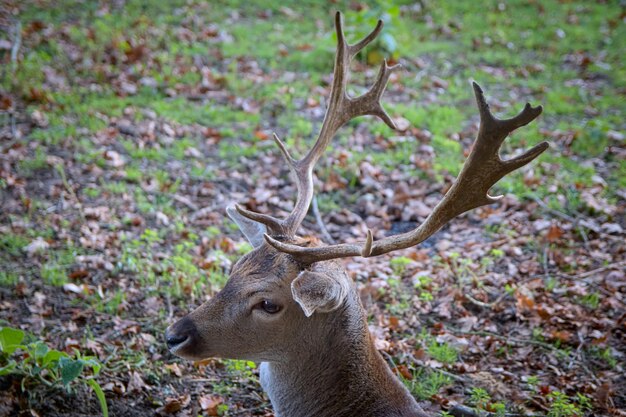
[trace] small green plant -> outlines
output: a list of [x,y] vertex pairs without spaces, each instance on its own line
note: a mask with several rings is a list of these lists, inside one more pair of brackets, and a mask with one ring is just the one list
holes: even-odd
[[509,296],[513,296],[515,293],[516,289],[515,285],[507,284],[505,284],[505,288],[504,286],[505,291]]
[[408,311],[411,307],[411,294],[404,286],[400,279],[390,278],[386,281],[389,285],[389,295],[391,299],[388,305],[389,313],[396,315],[401,315]]
[[617,365],[617,360],[613,354],[610,347],[603,348],[597,347],[592,347],[589,351],[590,356],[597,358],[603,361],[611,368],[615,368]]
[[572,399],[562,392],[554,391],[547,395],[551,403],[547,415],[549,417],[569,417],[580,416],[585,411],[589,411],[591,408],[591,400],[583,394],[577,393],[576,400],[575,398],[576,403],[572,402]]
[[18,282],[19,278],[18,274],[8,271],[0,271],[0,286],[7,287],[15,286]]
[[578,302],[585,307],[591,309],[595,309],[599,306],[600,302],[600,296],[597,292],[593,292],[591,293],[578,298]]
[[591,411],[593,407],[591,399],[585,395],[578,392],[576,394],[576,399],[580,407],[583,411]]
[[432,287],[432,283],[433,279],[427,275],[419,275],[416,280],[414,284],[414,288],[418,291],[418,298],[423,301],[428,302],[433,301],[434,299],[433,291],[437,289]]
[[506,406],[504,403],[500,402],[495,402],[490,404],[490,411],[492,411],[498,417],[504,417],[506,414]]
[[530,389],[536,389],[540,381],[538,376],[528,376],[526,380],[527,384],[532,388]]
[[[13,375],[21,379],[21,391],[27,391],[29,387],[35,384],[41,384],[51,388],[61,386],[71,393],[73,383],[82,383],[90,387],[95,393],[100,405],[103,417],[108,417],[108,408],[103,390],[95,379],[102,366],[94,357],[80,355],[77,351],[71,356],[64,352],[49,348],[44,342],[36,339],[27,344],[23,343],[25,339],[33,338],[21,330],[9,327],[1,327],[0,332],[0,376]],[[84,372],[90,370],[90,375]]]
[[67,283],[67,276],[64,269],[59,265],[55,262],[49,262],[41,266],[40,271],[41,276],[44,282],[47,284],[55,286],[61,286]]
[[26,172],[29,173],[46,168],[48,164],[46,160],[47,155],[41,148],[37,148],[34,157],[25,159],[19,164],[20,168]]
[[427,349],[428,354],[434,359],[442,363],[447,364],[452,364],[456,362],[458,358],[458,354],[457,350],[453,347],[446,343],[440,343],[433,340],[428,342]]
[[427,291],[420,291],[418,297],[421,300],[425,302],[429,302],[434,300],[434,297],[432,293]]
[[414,396],[421,400],[425,400],[430,398],[434,395],[438,394],[441,389],[451,384],[453,379],[439,371],[435,371],[420,369],[413,372],[413,378],[411,379],[402,378],[405,385]]
[[543,335],[543,331],[542,329],[538,327],[534,327],[532,330],[532,339],[540,342],[545,341],[545,337]]
[[391,267],[395,275],[395,276],[400,277],[405,273],[407,267],[412,261],[411,259],[403,256],[399,256],[401,257],[396,257],[392,259],[391,258],[390,265]]
[[29,243],[29,239],[21,235],[14,234],[10,233],[7,233],[0,236],[0,253],[4,253],[16,257],[22,255],[22,249]]
[[254,370],[256,369],[256,365],[253,361],[239,360],[225,360],[224,363],[227,371],[233,376],[249,380],[255,380]]
[[506,405],[501,402],[494,402],[491,397],[489,393],[484,389],[479,387],[473,387],[470,391],[470,397],[469,401],[475,409],[479,410],[483,410],[493,414],[498,417],[502,417],[506,415]]
[[97,188],[89,187],[88,187],[83,190],[83,191],[86,196],[90,198],[96,198],[101,195],[101,190]]
[[477,387],[472,387],[470,393],[470,403],[476,408],[482,410],[486,410],[491,400],[491,396],[489,394],[485,389]]

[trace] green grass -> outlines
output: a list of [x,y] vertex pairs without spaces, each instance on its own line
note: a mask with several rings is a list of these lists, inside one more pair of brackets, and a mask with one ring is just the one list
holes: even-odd
[[[413,125],[433,132],[434,172],[457,174],[463,160],[463,150],[459,141],[449,138],[477,117],[467,80],[472,77],[485,84],[488,97],[512,103],[514,108],[504,110],[508,115],[520,108],[524,99],[544,104],[548,119],[563,118],[566,127],[578,133],[571,149],[574,156],[600,155],[607,146],[607,130],[617,130],[621,120],[614,109],[624,104],[609,92],[624,85],[625,73],[616,42],[624,32],[623,25],[610,24],[619,17],[619,8],[612,5],[577,3],[544,2],[541,8],[520,0],[508,2],[503,9],[498,1],[492,0],[484,3],[460,2],[423,3],[424,11],[416,12],[385,2],[371,2],[358,12],[338,3],[336,8],[344,11],[348,39],[357,38],[382,15],[386,20],[385,39],[392,39],[394,45],[374,45],[400,57],[426,57],[431,65],[425,70],[447,80],[447,92],[429,105],[420,105],[420,89],[426,85],[427,79],[413,79],[410,65],[401,82],[416,91],[415,103],[390,105],[393,115],[402,115]],[[253,130],[262,120],[264,112],[253,114],[217,102],[195,103],[181,97],[169,98],[163,93],[166,86],[199,84],[199,72],[176,72],[177,62],[193,64],[193,56],[215,47],[227,59],[255,59],[266,72],[273,68],[308,73],[309,77],[287,83],[278,79],[257,84],[237,75],[238,67],[234,60],[224,72],[213,71],[233,94],[284,107],[273,128],[287,130],[287,140],[308,139],[315,130],[311,120],[299,116],[291,100],[310,97],[312,88],[331,70],[334,36],[330,23],[321,30],[313,23],[315,19],[329,20],[332,11],[314,7],[305,14],[300,7],[293,7],[293,15],[286,15],[273,4],[263,1],[242,4],[240,12],[246,24],[232,26],[229,41],[213,44],[195,39],[184,43],[170,33],[171,25],[181,21],[190,11],[215,18],[226,16],[218,6],[205,4],[187,8],[183,2],[148,8],[139,0],[125,4],[124,12],[99,15],[90,7],[71,8],[74,22],[90,21],[92,33],[88,38],[80,25],[70,25],[69,36],[93,61],[100,61],[111,39],[124,39],[114,46],[120,56],[130,51],[134,38],[143,40],[150,51],[168,48],[159,58],[163,61],[160,69],[147,69],[160,86],[156,89],[141,87],[135,96],[120,97],[110,91],[102,79],[105,90],[96,94],[78,86],[67,92],[51,94],[52,111],[45,111],[51,125],[31,132],[33,139],[53,144],[78,136],[77,127],[93,132],[103,128],[105,124],[98,114],[117,116],[128,106],[151,108],[160,117],[182,124],[197,123],[218,128],[240,124],[235,131],[238,142],[251,140]],[[592,60],[586,71],[608,78],[604,94],[589,96],[584,88],[566,82],[578,76],[574,67],[563,68],[563,59],[574,51],[594,55],[599,44],[607,51],[600,62]],[[56,65],[52,58],[59,55],[59,44],[51,42],[27,53],[12,87],[24,91],[45,81],[38,69],[43,65]],[[555,171],[564,175],[545,183],[586,183],[596,172],[593,166],[584,167],[554,149],[539,159],[562,168],[548,171],[540,163],[534,168],[540,177]],[[400,165],[410,165],[409,156],[415,152],[415,144],[407,142],[394,151],[374,154],[374,162],[387,169]],[[545,187],[525,188],[518,175],[502,180],[499,189],[526,197],[545,197],[551,195]],[[515,150],[521,137],[531,144],[543,138],[538,129],[547,123],[541,120],[513,137],[508,149]],[[39,19],[58,25],[64,13],[29,8],[24,15],[25,21]],[[138,150],[126,143],[127,152],[134,159],[164,161],[166,152],[151,148]],[[619,161],[606,180],[617,187],[607,187],[607,197],[624,184],[625,162]],[[220,158],[250,156],[257,151],[254,147],[220,145]],[[505,88],[519,85],[531,86],[531,94],[518,100],[509,100]],[[447,27],[446,36],[434,36],[423,22],[427,14],[435,27]],[[189,143],[182,141],[167,152],[177,159],[184,159],[184,150]],[[272,10],[276,13],[272,19],[258,19],[258,12]],[[591,121],[584,115],[590,106],[601,111]],[[147,31],[152,26],[165,28],[162,34],[148,36]],[[99,73],[88,74],[76,68],[74,75],[98,79]],[[388,129],[372,122],[373,132],[390,133]],[[519,76],[519,67],[529,68],[530,76]],[[352,156],[356,164],[366,156],[356,153]],[[486,71],[486,66],[501,68],[499,72]],[[258,43],[256,33],[263,34],[263,42]],[[37,159],[24,165],[39,166]],[[176,8],[178,13],[161,13]],[[131,173],[130,182],[139,178]],[[107,64],[114,71],[116,64]]]
[[452,384],[453,379],[441,372],[434,370],[419,369],[414,371],[411,380],[404,379],[403,381],[411,393],[419,400],[428,400],[434,395],[438,394],[443,388]]
[[428,343],[427,349],[427,353],[434,359],[442,363],[447,364],[452,364],[456,362],[458,358],[458,354],[457,350],[453,347],[446,343],[440,343],[433,341]]
[[0,253],[14,257],[21,256],[23,248],[27,246],[31,242],[28,238],[20,234],[8,233],[6,234],[0,235]]
[[11,287],[16,285],[19,281],[19,275],[16,273],[9,271],[0,271],[0,286],[5,287]]

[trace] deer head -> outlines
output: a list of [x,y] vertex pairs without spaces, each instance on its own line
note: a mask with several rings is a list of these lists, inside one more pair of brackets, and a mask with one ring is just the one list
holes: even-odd
[[[339,327],[353,326],[359,330],[347,329],[361,342],[349,342],[360,346],[370,344],[361,306],[354,285],[334,259],[357,256],[376,256],[417,245],[455,217],[471,209],[496,202],[500,197],[489,196],[488,191],[503,176],[528,163],[548,148],[545,142],[510,160],[502,160],[499,156],[499,148],[509,133],[535,119],[542,111],[541,107],[526,106],[516,117],[502,120],[492,116],[479,84],[472,83],[480,116],[479,133],[470,154],[454,184],[423,223],[413,231],[376,240],[370,230],[362,243],[324,246],[310,245],[296,235],[313,199],[313,168],[339,128],[354,117],[373,114],[395,130],[395,124],[382,107],[380,100],[390,76],[398,67],[383,62],[373,86],[360,97],[349,97],[346,92],[350,60],[377,36],[383,27],[381,20],[372,32],[356,44],[348,44],[343,33],[341,15],[337,12],[335,22],[338,41],[331,91],[326,114],[316,141],[310,150],[300,159],[293,158],[282,141],[274,134],[274,139],[297,182],[298,194],[293,210],[283,219],[247,210],[237,205],[226,210],[255,248],[234,265],[229,279],[222,291],[167,330],[167,343],[174,354],[190,359],[213,357],[243,358],[258,361],[279,362],[294,351],[302,352],[320,345],[317,340],[329,340],[336,336],[337,317],[343,317]],[[344,320],[346,315],[357,317],[352,320]]]

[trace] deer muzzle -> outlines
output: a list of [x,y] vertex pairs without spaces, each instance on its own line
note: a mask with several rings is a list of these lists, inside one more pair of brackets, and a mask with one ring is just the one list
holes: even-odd
[[167,328],[165,334],[166,342],[170,352],[178,356],[184,357],[189,356],[193,349],[198,343],[199,339],[199,333],[193,321],[187,316],[186,316]]

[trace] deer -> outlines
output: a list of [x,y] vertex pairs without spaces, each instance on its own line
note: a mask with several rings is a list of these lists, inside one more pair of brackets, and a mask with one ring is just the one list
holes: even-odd
[[371,33],[355,44],[349,44],[345,39],[341,12],[336,12],[335,19],[337,42],[332,83],[325,116],[315,143],[301,159],[293,158],[284,142],[274,133],[273,139],[296,181],[297,195],[292,211],[285,217],[280,218],[246,209],[238,205],[229,206],[226,210],[253,248],[233,265],[227,282],[217,294],[166,329],[165,339],[171,353],[187,360],[202,360],[214,357],[260,361],[260,383],[267,394],[277,417],[425,417],[429,415],[419,405],[376,348],[368,327],[367,317],[355,283],[347,274],[339,260],[348,257],[373,257],[416,246],[456,217],[469,210],[498,202],[502,196],[491,196],[488,192],[498,180],[532,161],[549,147],[548,142],[542,142],[518,156],[503,161],[499,154],[500,146],[512,131],[529,123],[540,115],[542,108],[527,104],[517,116],[507,119],[498,119],[491,113],[480,85],[472,82],[480,119],[478,133],[472,148],[457,178],[423,223],[412,231],[376,239],[370,229],[362,242],[323,245],[316,240],[302,238],[297,234],[314,196],[314,167],[338,130],[351,119],[365,115],[376,116],[393,129],[397,127],[380,102],[391,74],[400,67],[383,61],[372,87],[359,97],[350,97],[346,92],[350,61],[381,32],[384,23],[380,20]]

